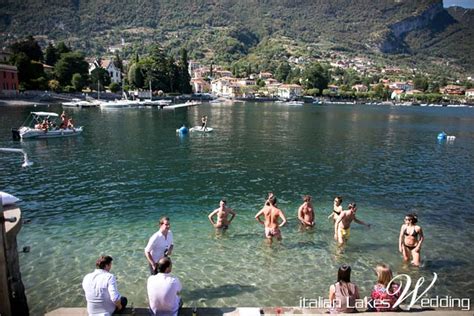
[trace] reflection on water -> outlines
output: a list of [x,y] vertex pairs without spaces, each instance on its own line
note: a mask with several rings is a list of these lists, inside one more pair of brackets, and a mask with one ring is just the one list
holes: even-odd
[[[314,106],[290,107],[278,105],[245,103],[231,106],[207,105],[174,111],[139,109],[104,111],[96,109],[73,111],[75,121],[86,128],[82,136],[76,138],[13,142],[10,137],[10,127],[20,125],[31,109],[26,107],[0,107],[0,147],[24,148],[36,165],[25,170],[15,155],[1,155],[0,188],[21,198],[24,216],[32,221],[22,227],[18,247],[31,246],[31,253],[20,253],[22,273],[32,314],[40,314],[60,306],[85,306],[81,286],[82,277],[93,269],[96,257],[102,254],[112,254],[120,291],[138,306],[146,306],[146,282],[148,270],[143,250],[149,237],[157,228],[156,223],[162,215],[170,215],[175,241],[173,272],[182,280],[184,304],[203,306],[276,306],[298,305],[300,297],[326,297],[329,285],[335,282],[337,267],[344,262],[352,265],[354,281],[360,286],[362,295],[368,295],[375,280],[373,269],[381,260],[390,264],[395,272],[430,278],[435,271],[440,276],[432,295],[473,297],[473,282],[463,273],[474,268],[469,250],[474,236],[471,198],[473,191],[474,109],[369,107],[365,106]],[[404,266],[398,252],[398,234],[405,212],[417,211],[426,236],[422,252],[424,263],[421,269]],[[332,200],[335,195],[344,196],[343,206],[354,199],[359,206],[358,217],[373,226],[369,229],[354,223],[349,242],[342,253],[338,253],[333,237],[333,228],[327,216],[332,210]],[[283,241],[270,246],[264,241],[263,228],[254,218],[269,190],[277,193],[280,207],[290,220],[282,229]],[[218,235],[206,217],[223,195],[238,214],[228,230]],[[303,194],[313,195],[317,226],[311,231],[301,231],[295,216]],[[207,115],[214,133],[177,136],[176,127],[198,125],[202,115]],[[441,129],[458,137],[453,144],[438,144],[436,136]],[[53,106],[47,110],[61,112],[61,108]]]

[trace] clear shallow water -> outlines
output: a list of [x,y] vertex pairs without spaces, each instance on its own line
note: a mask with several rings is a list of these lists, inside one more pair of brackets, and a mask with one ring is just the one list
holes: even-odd
[[[272,104],[246,104],[232,105],[203,105],[186,110],[166,111],[143,109],[101,111],[97,109],[68,111],[86,131],[78,138],[11,142],[10,128],[21,124],[33,107],[0,107],[0,147],[24,148],[36,165],[22,170],[20,158],[13,154],[0,154],[0,188],[21,198],[24,217],[32,220],[24,226],[19,236],[19,247],[30,245],[32,252],[20,255],[22,273],[32,314],[40,314],[61,306],[86,306],[81,287],[82,276],[93,270],[95,260],[101,253],[114,256],[113,272],[118,276],[120,292],[137,306],[146,306],[146,280],[149,275],[143,250],[161,215],[170,215],[175,241],[173,273],[180,277],[184,288],[182,295],[187,306],[196,301],[198,306],[259,306],[298,305],[300,297],[314,298],[327,296],[329,285],[335,281],[337,266],[346,262],[352,265],[354,282],[360,286],[363,295],[368,295],[375,280],[373,269],[378,262],[388,262],[397,273],[407,273],[414,278],[438,273],[439,279],[429,296],[474,297],[474,287],[468,271],[474,269],[472,253],[474,216],[472,212],[474,132],[474,108],[405,108],[358,106],[314,106],[290,107]],[[332,225],[327,219],[334,195],[343,195],[344,204],[354,199],[359,205],[358,217],[374,226],[370,229],[354,224],[349,244],[344,253],[338,255],[332,237]],[[419,270],[403,266],[398,251],[398,233],[405,213],[412,210],[418,213],[427,239],[422,250],[423,267]],[[263,227],[252,218],[262,205],[265,194],[272,189],[290,221],[283,231],[284,243],[270,248],[263,242]],[[207,219],[207,214],[218,206],[219,199],[224,196],[239,215],[225,236],[217,236]],[[299,232],[295,215],[303,194],[311,194],[315,201],[317,228],[312,232]],[[179,138],[174,130],[184,122],[190,126],[197,125],[204,114],[209,116],[209,126],[216,128],[214,133]],[[438,143],[435,136],[442,130],[458,137],[453,144]],[[59,105],[34,109],[61,111]]]

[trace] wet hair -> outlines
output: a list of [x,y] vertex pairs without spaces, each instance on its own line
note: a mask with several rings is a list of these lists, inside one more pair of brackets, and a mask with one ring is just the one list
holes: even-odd
[[111,256],[107,256],[101,255],[96,261],[96,268],[100,269],[104,269],[107,265],[111,264],[113,259]]
[[164,257],[160,259],[157,264],[156,267],[157,272],[161,273],[165,273],[168,268],[171,267],[172,263],[170,258],[168,257]]
[[273,195],[274,197],[274,193],[272,192],[268,192],[266,199],[265,205],[268,206],[270,205],[269,200]]
[[276,196],[273,195],[273,196],[268,199],[268,203],[271,205],[275,205],[277,203],[277,199]]
[[226,206],[227,203],[225,198],[223,198],[219,201],[222,201]]
[[161,226],[164,222],[165,221],[170,221],[169,218],[170,217],[162,216],[164,217],[160,218],[159,222],[159,226]]
[[416,214],[412,213],[408,214],[407,213],[406,217],[410,218],[412,223],[412,224],[416,224],[418,222],[418,218]]
[[304,197],[303,195],[303,200],[304,202],[308,202],[311,201],[312,197],[309,195],[305,195]]
[[336,196],[335,199],[337,199],[339,202],[340,203],[344,202],[343,201],[342,197],[340,196]]
[[383,284],[386,287],[389,283],[392,280],[393,276],[392,272],[389,266],[389,265],[382,263],[376,266],[377,279],[377,283]]
[[353,209],[357,207],[355,202],[351,202],[353,203],[349,203],[348,206],[349,209]]
[[337,281],[340,282],[340,281],[348,283],[350,282],[351,268],[349,265],[345,264],[341,265],[338,270]]

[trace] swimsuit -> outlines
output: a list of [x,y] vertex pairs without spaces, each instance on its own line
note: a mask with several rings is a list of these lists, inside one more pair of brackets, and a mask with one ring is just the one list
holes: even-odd
[[350,228],[345,229],[343,228],[340,229],[342,237],[347,240],[349,239],[350,235]]
[[[416,240],[419,233],[415,231],[417,230],[414,228],[412,233],[408,235],[407,228],[405,228],[404,233],[405,236],[411,236],[415,238]],[[403,242],[403,245],[409,249],[410,250],[412,250],[416,248],[416,246],[409,246],[405,244],[407,243]]]
[[269,228],[265,227],[265,237],[268,238],[276,237],[277,238],[281,238],[281,232],[279,228]]
[[410,235],[416,239],[417,239],[417,237],[419,233],[415,231],[417,230],[414,228],[413,232],[410,234],[407,233],[407,228],[405,228],[404,233],[405,236],[409,236]]

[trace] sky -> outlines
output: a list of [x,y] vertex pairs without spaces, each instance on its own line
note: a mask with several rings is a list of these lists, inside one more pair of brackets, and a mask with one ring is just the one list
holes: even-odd
[[466,8],[474,8],[474,0],[443,0],[444,6],[444,7],[457,6],[463,7]]

